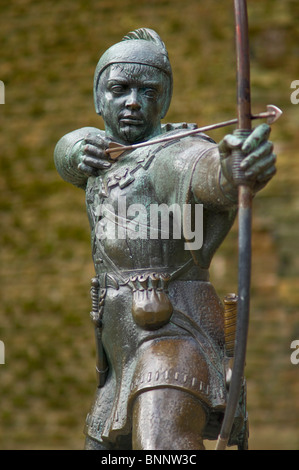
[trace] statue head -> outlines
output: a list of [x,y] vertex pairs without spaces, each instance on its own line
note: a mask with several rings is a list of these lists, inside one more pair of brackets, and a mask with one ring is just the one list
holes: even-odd
[[[144,91],[141,96],[139,113],[135,104],[134,111],[133,106],[129,109],[133,110],[128,116],[137,120],[130,123],[128,119],[121,125],[132,124],[130,131],[123,140],[129,142],[139,141],[153,136],[157,130],[151,130],[150,126],[155,127],[160,126],[161,119],[165,116],[170,104],[172,93],[172,73],[167,51],[164,44],[158,35],[152,30],[143,28],[127,34],[121,41],[108,49],[101,57],[96,68],[94,78],[94,99],[96,112],[103,117],[107,129],[116,125],[117,114],[112,111],[112,104],[115,108],[121,96],[121,85]],[[140,121],[144,118],[149,127],[142,132],[141,122],[139,128],[134,129],[134,124],[138,125],[138,118]],[[118,110],[121,114],[123,111]]]

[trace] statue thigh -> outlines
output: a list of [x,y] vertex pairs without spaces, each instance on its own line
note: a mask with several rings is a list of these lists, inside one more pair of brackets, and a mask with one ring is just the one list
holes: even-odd
[[133,415],[132,444],[134,450],[204,450],[202,434],[205,426],[207,417],[206,412],[200,401],[195,397],[183,390],[172,388],[156,388],[141,393],[136,399],[133,405]]

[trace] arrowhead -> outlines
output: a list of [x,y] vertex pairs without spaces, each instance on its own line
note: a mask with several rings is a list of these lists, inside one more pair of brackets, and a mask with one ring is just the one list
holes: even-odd
[[283,113],[281,109],[274,105],[267,105],[267,112],[270,114],[268,118],[267,117],[267,122],[269,125],[279,119],[279,118],[282,114]]

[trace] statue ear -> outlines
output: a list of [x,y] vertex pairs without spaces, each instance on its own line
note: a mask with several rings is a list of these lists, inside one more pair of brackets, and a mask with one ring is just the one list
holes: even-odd
[[163,119],[166,115],[168,111],[170,104],[171,98],[171,94],[170,92],[166,100],[165,101],[164,105],[162,109],[160,119]]
[[166,80],[165,81],[165,90],[166,88],[165,97],[165,101],[162,110],[161,115],[161,119],[163,119],[166,115],[170,106],[173,90],[173,83],[172,76],[170,77],[167,76]]
[[99,96],[98,89],[97,89],[94,97],[94,101],[96,113],[100,116],[102,115],[101,105],[101,101]]

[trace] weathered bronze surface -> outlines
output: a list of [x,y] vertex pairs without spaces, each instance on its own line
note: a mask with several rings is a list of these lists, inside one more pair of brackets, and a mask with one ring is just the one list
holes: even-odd
[[[209,267],[215,252],[231,228],[237,212],[238,186],[232,167],[232,150],[241,150],[244,157],[241,164],[254,194],[268,182],[275,172],[275,157],[272,144],[268,142],[269,128],[261,125],[248,137],[229,135],[218,145],[206,135],[199,134],[180,137],[186,130],[196,128],[191,124],[160,124],[170,105],[172,90],[172,71],[165,46],[155,31],[143,28],[128,34],[123,40],[106,51],[97,64],[94,81],[95,110],[104,119],[105,129],[85,128],[76,130],[61,138],[55,149],[55,164],[62,178],[85,191],[91,231],[91,246],[96,275],[91,286],[92,310],[91,315],[95,329],[97,349],[97,368],[99,379],[94,402],[86,420],[86,449],[203,449],[203,439],[217,439],[226,404],[228,391],[227,368],[233,352],[226,347],[224,307],[209,280]],[[240,448],[246,447],[246,401],[244,386],[229,444],[238,444]],[[105,150],[114,143],[128,145],[149,141],[153,145],[126,151],[113,161]],[[163,224],[163,216],[157,224],[151,208],[163,204],[165,209],[173,209],[169,233]],[[174,140],[154,143],[163,135],[173,135]]]

